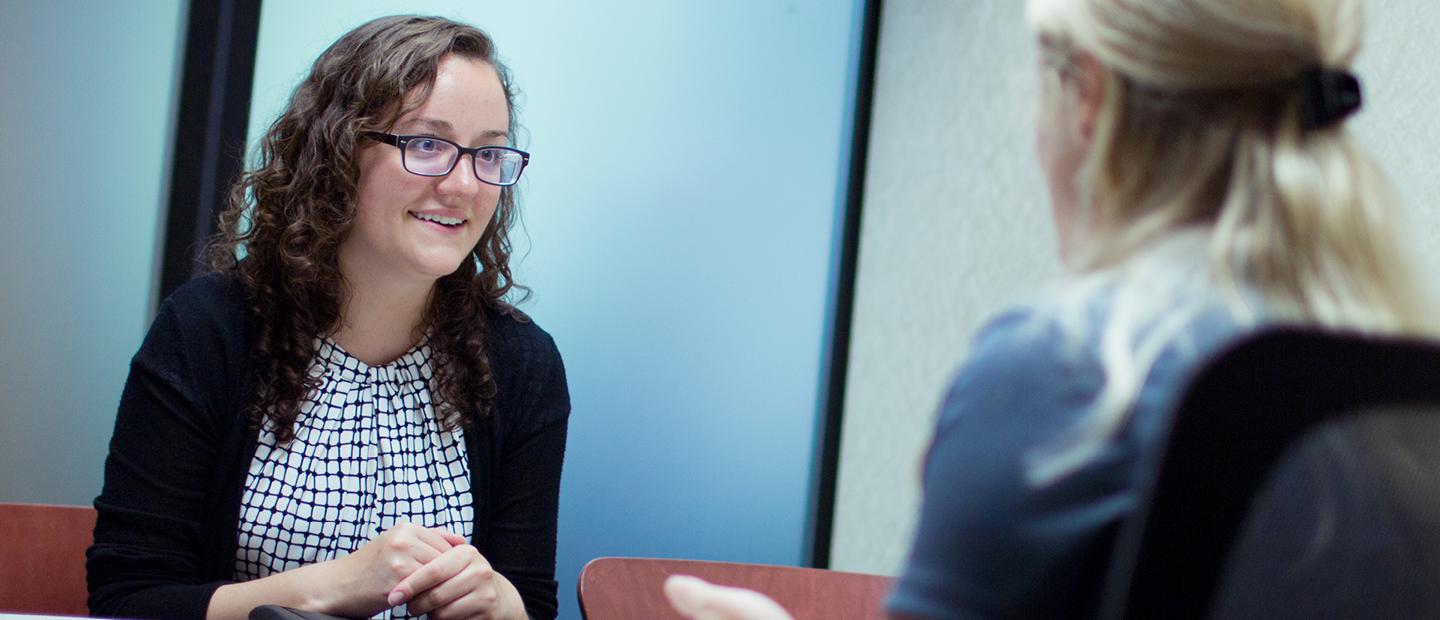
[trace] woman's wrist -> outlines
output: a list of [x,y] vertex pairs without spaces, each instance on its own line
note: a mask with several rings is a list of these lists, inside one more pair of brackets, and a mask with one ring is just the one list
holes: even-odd
[[529,617],[522,598],[517,589],[506,577],[497,571],[494,575],[497,582],[496,587],[502,613],[501,617],[511,620],[528,620]]
[[260,605],[271,604],[337,615],[346,615],[350,610],[344,608],[340,593],[345,591],[338,578],[341,568],[332,561],[297,568],[250,581],[228,584],[217,589],[212,597],[207,610],[209,620],[224,620],[232,618],[246,618],[251,610]]
[[300,608],[306,610],[335,615],[345,615],[353,609],[346,609],[348,600],[345,594],[351,592],[344,577],[348,555],[336,559],[300,567],[286,572],[293,573],[298,582],[306,585],[303,592],[304,602]]

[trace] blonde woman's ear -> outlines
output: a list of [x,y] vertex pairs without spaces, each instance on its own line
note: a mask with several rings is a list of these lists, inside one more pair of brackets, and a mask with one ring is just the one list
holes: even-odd
[[1107,77],[1110,72],[1089,52],[1077,52],[1073,59],[1073,69],[1071,78],[1073,82],[1073,97],[1075,128],[1080,136],[1087,143],[1093,138],[1099,115],[1106,96],[1106,89],[1110,87]]

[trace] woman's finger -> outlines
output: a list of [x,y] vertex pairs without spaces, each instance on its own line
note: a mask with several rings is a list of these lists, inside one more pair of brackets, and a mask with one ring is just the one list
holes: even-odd
[[436,528],[420,528],[415,533],[416,538],[425,543],[439,554],[447,551],[458,544],[466,544],[462,537],[457,544],[453,538],[448,538],[444,535],[449,532]]
[[430,528],[431,531],[440,535],[451,547],[469,544],[469,541],[464,537],[442,528]]
[[489,593],[471,592],[428,613],[433,620],[443,620],[481,618],[490,618],[489,613],[494,610],[497,599],[496,593],[492,589]]
[[454,547],[425,564],[404,579],[391,590],[387,600],[392,607],[411,600],[419,593],[427,591],[441,583],[450,579],[475,562],[484,563],[484,568],[489,571],[488,565],[474,548],[466,545],[458,547]]
[[472,563],[451,578],[427,590],[418,593],[408,602],[410,614],[429,614],[473,593],[472,602],[479,605],[481,610],[493,607],[498,597],[498,593],[491,569],[487,566]]
[[387,556],[393,557],[397,556],[409,558],[424,564],[434,559],[451,547],[439,537],[430,533],[422,538],[423,528],[415,528],[406,526],[389,529],[374,542],[380,543],[380,547]]

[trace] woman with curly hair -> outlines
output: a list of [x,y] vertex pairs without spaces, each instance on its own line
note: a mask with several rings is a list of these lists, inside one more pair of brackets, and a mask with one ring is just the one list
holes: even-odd
[[115,426],[88,564],[91,612],[116,617],[245,617],[255,606],[269,603],[345,616],[551,618],[557,613],[554,568],[558,495],[569,408],[563,365],[551,338],[506,300],[513,288],[508,232],[516,215],[515,186],[530,156],[510,146],[516,129],[511,82],[488,36],[474,27],[439,18],[399,16],[373,20],[344,35],[321,55],[263,139],[260,165],[237,181],[209,254],[214,272],[185,285],[166,300],[132,365]]

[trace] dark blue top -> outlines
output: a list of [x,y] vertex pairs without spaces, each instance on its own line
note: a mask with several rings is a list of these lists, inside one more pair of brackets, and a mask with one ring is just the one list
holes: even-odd
[[1130,420],[1095,456],[1069,474],[1044,484],[1026,478],[1034,463],[1090,415],[1104,378],[1096,341],[1108,309],[1094,310],[1088,318],[1090,334],[1078,335],[1053,318],[1052,313],[1024,309],[993,319],[977,336],[970,356],[945,397],[923,471],[924,500],[910,557],[887,605],[892,614],[931,618],[1002,617],[1069,617],[1094,615],[1115,532],[1136,501],[1136,481],[1173,400],[1199,362],[1239,331],[1227,313],[1217,305],[1187,322],[1165,346],[1142,384]]

